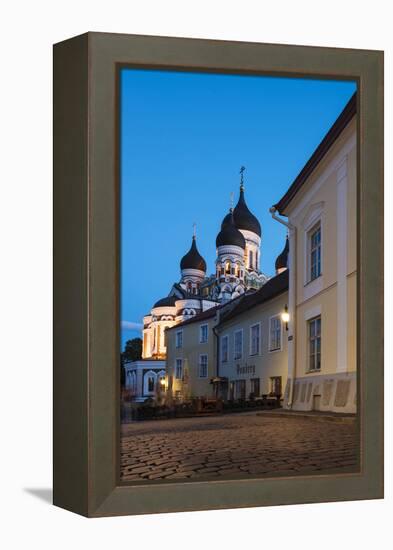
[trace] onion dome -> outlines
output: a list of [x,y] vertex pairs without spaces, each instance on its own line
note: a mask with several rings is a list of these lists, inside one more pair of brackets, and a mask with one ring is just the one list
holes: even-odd
[[245,249],[245,240],[243,235],[237,228],[235,224],[233,211],[230,211],[229,215],[226,216],[223,221],[220,233],[217,235],[216,242],[217,247],[229,245],[233,245],[238,246]]
[[162,307],[174,307],[176,302],[179,298],[175,296],[168,296],[159,300],[154,304],[153,309],[155,308]]
[[233,209],[230,210],[230,211],[224,218],[221,225],[221,229],[223,229],[226,224],[230,224],[232,215],[232,211]]
[[240,196],[238,202],[233,211],[234,216],[234,220],[237,228],[241,230],[246,230],[254,233],[261,237],[261,227],[259,222],[257,218],[252,214],[247,205],[245,201],[244,194],[244,187],[241,183],[240,190]]
[[205,272],[207,268],[206,263],[204,259],[200,254],[197,248],[196,243],[196,238],[194,234],[192,241],[192,244],[189,251],[187,253],[181,260],[180,265],[181,270],[188,269],[194,269]]
[[289,244],[289,240],[287,235],[286,240],[285,247],[277,258],[275,262],[275,267],[276,271],[282,269],[287,269],[288,267],[288,262]]

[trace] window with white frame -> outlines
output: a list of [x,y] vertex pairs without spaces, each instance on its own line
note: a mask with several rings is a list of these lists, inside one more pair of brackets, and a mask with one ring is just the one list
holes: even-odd
[[260,323],[251,326],[250,329],[250,355],[258,355],[260,352]]
[[208,325],[206,324],[200,326],[200,333],[199,342],[202,343],[207,343],[208,341]]
[[176,359],[175,370],[175,378],[179,380],[180,379],[182,379],[183,375],[183,364],[182,359]]
[[281,319],[279,315],[270,318],[269,342],[269,351],[276,351],[281,349]]
[[241,330],[237,330],[234,334],[234,360],[242,358],[243,352],[243,331]]
[[143,394],[146,395],[151,395],[155,392],[156,388],[156,386],[157,374],[153,371],[149,371],[144,374],[143,379]]
[[321,368],[321,317],[319,316],[308,321],[308,327],[309,349],[309,371],[319,371]]
[[183,332],[181,330],[176,332],[176,348],[182,348],[183,344]]
[[221,344],[221,362],[224,363],[228,362],[228,352],[229,340],[228,335],[226,335],[222,337]]
[[208,358],[207,354],[201,354],[199,357],[199,377],[202,378],[207,378],[208,374]]
[[270,393],[277,396],[282,394],[282,379],[280,376],[272,377],[270,379]]
[[321,275],[321,225],[319,221],[308,233],[309,260],[309,280],[311,281],[317,278]]

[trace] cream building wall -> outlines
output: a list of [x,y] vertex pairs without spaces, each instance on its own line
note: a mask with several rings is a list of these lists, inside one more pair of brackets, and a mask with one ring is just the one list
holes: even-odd
[[[198,320],[176,326],[166,332],[167,338],[167,383],[169,391],[172,391],[172,396],[181,399],[185,399],[195,397],[206,397],[208,398],[213,396],[213,386],[210,380],[215,376],[216,368],[216,339],[212,329],[216,322],[215,315],[209,318],[198,321]],[[207,355],[207,365],[206,376],[201,377],[201,355]],[[182,360],[182,378],[176,378],[176,360]],[[207,342],[201,342],[201,328],[203,325],[207,326]],[[182,332],[182,343],[181,347],[176,347],[176,333]]]
[[[328,151],[325,156],[286,208],[284,214],[293,228],[290,232],[290,242],[289,267],[293,274],[290,284],[290,320],[289,379],[296,379],[292,388],[288,383],[285,396],[285,406],[298,410],[319,410],[356,413],[356,384],[357,254],[356,220],[357,216],[356,139],[356,117],[354,117]],[[321,366],[319,371],[310,372],[309,347],[309,320],[321,316]],[[321,230],[321,275],[310,282],[309,272],[310,250],[310,232],[319,223]]]
[[143,319],[144,327],[143,332],[142,359],[159,358],[165,359],[166,352],[165,337],[165,331],[176,324],[176,307],[160,307],[158,308],[153,308],[150,315],[145,316]]
[[[281,316],[288,301],[288,292],[284,292],[278,296],[254,307],[230,320],[219,325],[216,330],[220,338],[220,351],[219,376],[228,378],[228,393],[227,398],[231,398],[231,384],[233,384],[234,398],[239,398],[236,381],[245,379],[245,392],[247,400],[253,389],[251,380],[259,379],[260,390],[258,396],[267,395],[272,392],[272,378],[281,377],[282,394],[286,385],[288,369],[287,343],[287,333],[285,325],[281,320]],[[278,350],[270,351],[270,321],[271,317],[278,317],[280,322],[281,336],[281,344]],[[251,328],[254,324],[260,326],[260,340],[259,351],[256,355],[251,353]],[[234,351],[234,344],[235,332],[240,330],[243,332],[243,352],[241,358],[235,360]],[[222,339],[228,336],[228,361],[223,362],[222,351]]]

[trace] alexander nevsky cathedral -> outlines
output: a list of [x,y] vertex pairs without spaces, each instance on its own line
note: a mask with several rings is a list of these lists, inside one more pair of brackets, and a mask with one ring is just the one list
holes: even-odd
[[261,226],[258,220],[249,209],[246,202],[242,167],[241,171],[240,192],[238,202],[223,219],[220,230],[216,238],[216,247],[217,253],[215,274],[208,275],[206,262],[198,250],[195,232],[192,238],[191,246],[180,262],[181,279],[178,283],[174,283],[168,295],[155,303],[150,312],[143,320],[143,358],[165,359],[166,350],[164,332],[166,328],[171,327],[208,309],[233,299],[245,293],[255,292],[265,284],[268,278],[260,269]]

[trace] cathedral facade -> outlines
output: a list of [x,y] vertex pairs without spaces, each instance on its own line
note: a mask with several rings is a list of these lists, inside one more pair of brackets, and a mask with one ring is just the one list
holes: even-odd
[[243,295],[257,291],[267,282],[268,278],[260,269],[261,249],[261,227],[259,221],[249,209],[246,202],[242,167],[239,198],[236,206],[229,211],[222,221],[216,240],[216,252],[215,273],[208,276],[206,262],[198,250],[195,230],[190,248],[180,261],[181,280],[173,284],[169,294],[155,303],[149,314],[143,318],[143,360],[165,360],[166,356],[165,330],[174,326],[216,306],[223,304]]

